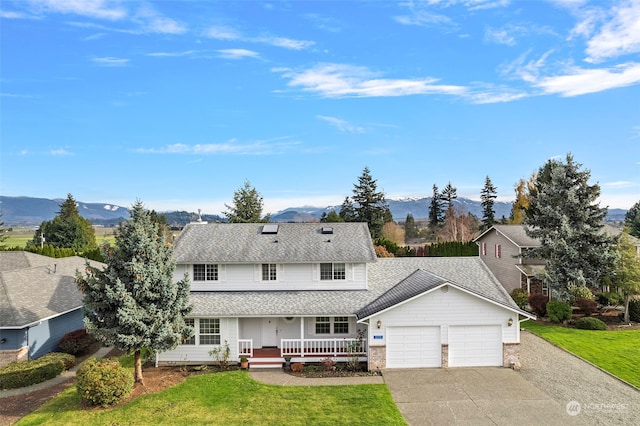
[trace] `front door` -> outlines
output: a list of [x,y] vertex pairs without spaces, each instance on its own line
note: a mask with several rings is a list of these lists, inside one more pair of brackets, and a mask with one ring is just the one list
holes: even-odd
[[278,331],[277,326],[278,318],[263,318],[262,333],[262,347],[277,347],[278,343]]

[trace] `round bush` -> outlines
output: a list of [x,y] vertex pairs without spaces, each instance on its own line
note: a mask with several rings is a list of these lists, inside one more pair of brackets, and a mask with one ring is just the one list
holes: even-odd
[[515,303],[522,309],[523,309],[527,306],[528,302],[529,295],[527,291],[521,288],[516,288],[510,294]]
[[102,359],[90,358],[81,366],[77,372],[76,386],[81,399],[91,405],[96,405],[104,407],[114,404],[120,401],[130,395],[133,388],[134,380],[132,373],[121,366],[118,361],[109,359]]
[[89,352],[89,351],[98,341],[91,335],[86,332],[86,329],[79,329],[65,334],[61,339],[59,343],[60,348],[63,352],[74,355],[83,355]]
[[548,296],[540,294],[531,294],[529,297],[529,304],[533,312],[539,317],[543,317],[547,314],[546,305],[549,300]]
[[599,303],[605,306],[610,306],[608,305],[614,306],[619,305],[623,303],[624,299],[622,295],[616,292],[604,292],[598,294],[597,298]]
[[572,310],[571,306],[567,303],[560,301],[556,300],[552,300],[547,303],[546,308],[549,319],[553,322],[559,323],[571,319]]
[[585,286],[573,284],[570,284],[568,287],[571,302],[575,302],[575,300],[580,298],[587,299],[592,299],[594,298],[593,294],[589,288]]
[[583,317],[576,321],[576,328],[588,330],[606,330],[607,328],[606,324],[602,321],[596,318],[590,317]]

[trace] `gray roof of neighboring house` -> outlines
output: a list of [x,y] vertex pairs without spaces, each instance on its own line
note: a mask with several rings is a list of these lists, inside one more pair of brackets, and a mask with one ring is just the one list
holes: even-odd
[[[82,296],[75,283],[75,277],[76,271],[84,271],[86,260],[77,256],[65,258],[52,258],[26,252],[0,252],[0,328],[22,328],[32,323],[45,319],[57,316],[65,312],[77,309],[82,307]],[[99,267],[105,265],[99,262],[89,261],[94,266]]]
[[528,236],[526,233],[526,228],[522,225],[494,225],[475,239],[476,242],[482,239],[484,236],[493,231],[497,231],[503,235],[517,246],[521,248],[534,247],[540,246],[539,240]]
[[[374,262],[376,258],[369,231],[366,223],[280,223],[276,224],[248,223],[237,224],[221,223],[193,223],[186,226],[174,243],[174,258],[178,264],[202,262],[229,263],[296,263],[319,262]],[[264,226],[277,228],[277,233],[263,233]],[[323,233],[322,228],[331,228],[332,233]]]
[[[191,292],[190,299],[194,307],[191,316],[221,316],[225,317],[242,316],[310,316],[333,315],[354,315],[380,298],[384,300],[391,299],[398,303],[415,295],[412,286],[428,287],[432,282],[434,276],[514,310],[520,311],[502,286],[477,257],[412,257],[408,258],[381,258],[367,266],[368,290],[320,291],[248,291],[226,292]],[[398,285],[412,274],[411,285]],[[414,274],[418,270],[429,271],[426,273]],[[381,298],[388,291],[389,295]]]

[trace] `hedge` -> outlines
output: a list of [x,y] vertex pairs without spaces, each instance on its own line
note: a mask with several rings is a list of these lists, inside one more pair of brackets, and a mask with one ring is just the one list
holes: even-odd
[[75,357],[69,354],[57,353],[49,353],[35,360],[14,362],[0,368],[0,389],[13,389],[33,385],[53,378],[75,365]]

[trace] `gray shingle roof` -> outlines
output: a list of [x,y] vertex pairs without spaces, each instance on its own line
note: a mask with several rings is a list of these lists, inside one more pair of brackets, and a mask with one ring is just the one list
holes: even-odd
[[[376,258],[368,228],[366,223],[279,223],[277,234],[262,234],[264,224],[252,223],[246,224],[208,223],[194,223],[186,226],[174,243],[174,258],[178,264],[201,262],[230,263],[295,263],[318,262],[374,262]],[[333,234],[322,234],[322,226],[333,228]]]
[[[322,291],[248,291],[226,292],[194,292],[189,296],[194,307],[191,316],[221,316],[225,317],[244,316],[309,316],[332,315],[355,315],[413,274],[413,278],[389,294],[387,298],[398,302],[412,296],[415,286],[422,288],[433,284],[432,280],[446,281],[514,310],[519,310],[502,286],[477,257],[438,258],[434,257],[378,259],[375,263],[368,264],[368,290]],[[416,282],[426,278],[426,283]],[[423,271],[415,274],[419,270]]]
[[495,225],[475,239],[474,241],[478,241],[482,239],[484,235],[490,232],[497,231],[513,242],[517,246],[521,248],[527,248],[540,246],[539,240],[529,237],[526,233],[524,225]]
[[[77,256],[56,259],[25,252],[0,252],[0,327],[7,328],[21,328],[31,323],[44,319],[54,317],[68,311],[80,308],[82,304],[82,296],[75,283],[76,270],[84,271],[86,260]],[[92,265],[97,267],[104,266],[102,263],[91,261]]]

